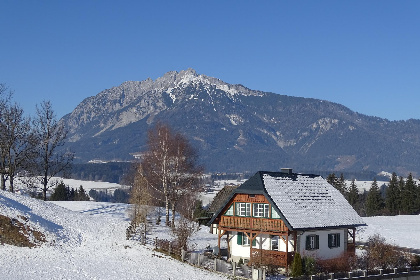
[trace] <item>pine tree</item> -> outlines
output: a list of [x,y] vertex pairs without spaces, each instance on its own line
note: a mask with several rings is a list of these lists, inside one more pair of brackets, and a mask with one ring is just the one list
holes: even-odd
[[412,174],[410,173],[406,180],[405,185],[402,191],[401,192],[401,205],[402,213],[405,214],[414,214],[417,210],[416,204],[417,200],[417,186],[413,179]]
[[341,173],[340,178],[336,177],[335,173],[331,173],[327,178],[327,182],[333,186],[338,190],[339,190],[342,195],[346,197],[347,195],[347,188],[344,177],[343,173]]
[[62,182],[60,182],[54,190],[54,191],[51,195],[50,200],[55,201],[67,201],[69,193],[68,192],[68,187]]
[[386,190],[385,204],[388,211],[390,215],[395,215],[399,214],[401,201],[400,203],[400,201],[401,197],[399,185],[398,178],[395,172],[394,172],[389,182],[388,187]]
[[90,200],[89,197],[85,191],[82,185],[81,184],[78,190],[76,190],[75,196],[75,200],[80,201],[88,201]]
[[351,206],[355,209],[357,204],[359,200],[359,191],[356,184],[355,183],[355,179],[353,179],[350,185],[350,189],[348,195],[348,201]]
[[378,215],[380,214],[383,207],[383,201],[377,182],[376,178],[375,178],[372,184],[366,199],[366,215],[369,216],[373,216]]

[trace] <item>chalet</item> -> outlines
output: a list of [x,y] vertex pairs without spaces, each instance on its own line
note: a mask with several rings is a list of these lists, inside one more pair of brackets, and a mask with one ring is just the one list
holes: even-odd
[[336,258],[346,253],[355,253],[355,239],[356,227],[364,225],[364,222],[348,203],[341,193],[320,176],[316,175],[292,173],[292,169],[282,169],[282,172],[270,172],[260,171],[233,191],[210,220],[212,233],[218,234],[218,247],[222,237],[226,236],[229,257],[237,263],[241,258],[251,264],[273,264],[288,268],[296,251],[303,255],[310,256],[321,259],[331,259]]

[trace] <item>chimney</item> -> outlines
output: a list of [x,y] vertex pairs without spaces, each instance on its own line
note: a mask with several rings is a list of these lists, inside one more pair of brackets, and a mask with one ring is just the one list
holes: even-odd
[[291,175],[292,173],[292,168],[281,168],[281,173],[287,174]]

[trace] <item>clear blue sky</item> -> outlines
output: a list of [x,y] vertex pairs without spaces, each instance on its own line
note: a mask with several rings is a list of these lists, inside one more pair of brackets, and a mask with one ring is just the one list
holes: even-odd
[[420,1],[311,1],[110,1],[57,1],[38,1],[0,0],[0,83],[5,83],[15,91],[15,100],[22,105],[28,114],[33,114],[35,106],[43,100],[51,100],[59,117],[71,112],[83,99],[128,80],[140,81],[149,77],[155,79],[169,71],[193,68],[200,74],[216,77],[228,83],[238,83],[253,89],[289,95],[322,99],[342,104],[357,112],[393,120],[420,119]]

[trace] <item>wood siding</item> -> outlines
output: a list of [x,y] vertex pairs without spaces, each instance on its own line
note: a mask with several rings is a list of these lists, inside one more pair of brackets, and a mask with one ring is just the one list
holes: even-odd
[[219,228],[229,230],[245,231],[250,232],[262,232],[274,234],[283,233],[287,233],[288,229],[284,222],[280,219],[264,218],[250,217],[228,216],[224,214],[228,208],[236,202],[255,203],[264,203],[270,205],[269,210],[271,216],[271,205],[264,195],[258,194],[253,195],[245,194],[236,194],[232,200],[225,206],[221,215],[218,220]]
[[284,233],[288,231],[287,227],[282,220],[278,219],[258,218],[245,217],[227,216],[222,216],[219,223],[219,227],[226,229],[233,230],[255,232],[280,233]]
[[265,250],[256,249],[252,248],[251,251],[251,258],[250,256],[251,261],[250,265],[274,265],[284,267],[288,267],[288,265],[290,265],[292,258],[293,260],[294,252],[289,252],[289,253],[277,251]]

